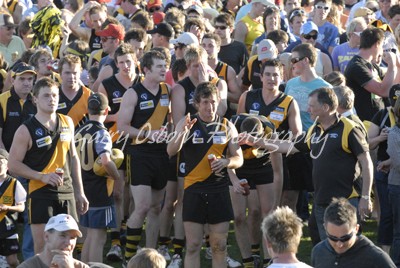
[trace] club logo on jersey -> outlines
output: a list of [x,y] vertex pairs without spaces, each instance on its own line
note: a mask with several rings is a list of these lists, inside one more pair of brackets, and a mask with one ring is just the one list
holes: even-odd
[[67,108],[67,104],[65,102],[63,103],[59,103],[57,109],[58,110]]
[[257,110],[260,108],[260,104],[256,102],[252,103],[252,107],[251,105],[252,109]]
[[331,133],[330,132],[329,137],[334,139],[338,138],[339,135],[336,133]]
[[39,128],[35,130],[35,131],[36,136],[40,136],[39,137],[43,136],[44,133],[42,128]]
[[143,100],[147,100],[148,98],[148,97],[146,93],[142,93],[144,94],[141,94],[140,98]]
[[181,162],[183,163],[180,163],[179,167],[179,171],[184,174],[186,170],[185,169],[185,162]]
[[189,98],[189,104],[193,104],[194,102],[194,91],[192,91],[191,93],[190,91]]
[[113,97],[117,98],[121,97],[121,92],[119,91],[114,91],[113,93]]
[[193,133],[193,141],[192,139],[193,144],[199,144],[204,143],[204,139],[201,136],[201,131],[199,130],[195,130]]
[[150,101],[144,101],[140,102],[140,110],[142,110],[154,108],[154,104],[153,100],[148,100]]

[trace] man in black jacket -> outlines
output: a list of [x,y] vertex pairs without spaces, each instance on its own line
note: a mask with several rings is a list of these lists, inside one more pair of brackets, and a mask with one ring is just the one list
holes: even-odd
[[362,235],[357,235],[359,227],[357,223],[356,208],[349,203],[345,198],[334,199],[326,209],[324,216],[324,222],[327,238],[322,241],[313,248],[311,257],[312,265],[314,268],[322,267],[326,268],[333,267],[396,267],[390,258],[385,252],[375,245],[366,237]]

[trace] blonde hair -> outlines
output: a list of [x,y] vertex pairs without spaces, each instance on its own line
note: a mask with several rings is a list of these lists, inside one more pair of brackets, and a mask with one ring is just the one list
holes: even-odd
[[188,46],[187,47],[185,51],[184,58],[187,65],[188,66],[194,61],[199,61],[197,60],[204,59],[206,63],[208,55],[206,51],[203,47],[193,44]]
[[129,268],[165,268],[166,266],[166,262],[164,258],[157,250],[149,248],[144,248],[139,252],[133,257],[132,257],[127,266]]

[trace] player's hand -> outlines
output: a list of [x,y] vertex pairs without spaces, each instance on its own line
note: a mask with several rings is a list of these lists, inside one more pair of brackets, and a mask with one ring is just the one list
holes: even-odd
[[229,165],[229,160],[224,158],[216,158],[211,164],[211,168],[214,173],[218,173],[220,172]]
[[245,191],[241,184],[240,185],[240,180],[238,179],[234,179],[236,180],[233,180],[232,184],[234,192],[237,194],[242,194],[242,196],[245,192]]
[[40,179],[43,183],[48,184],[54,187],[57,187],[63,185],[63,178],[58,175],[59,174],[53,173],[50,173],[46,174],[42,174],[42,175],[41,179]]
[[8,211],[9,206],[8,206],[4,204],[0,204],[0,212],[4,211]]
[[182,126],[182,132],[186,132],[190,131],[190,130],[197,121],[197,118],[195,118],[191,120],[190,117],[190,113],[188,113],[185,117],[185,119]]
[[75,197],[76,201],[76,207],[78,214],[82,215],[86,213],[87,212],[89,207],[89,203],[85,195],[84,194],[80,194]]

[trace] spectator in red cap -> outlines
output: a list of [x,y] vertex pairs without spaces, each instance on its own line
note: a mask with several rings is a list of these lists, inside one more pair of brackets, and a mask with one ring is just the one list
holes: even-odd
[[103,52],[107,54],[107,56],[101,59],[99,67],[100,71],[99,75],[96,81],[94,82],[92,90],[97,92],[98,87],[103,80],[111,76],[116,73],[118,69],[115,63],[114,58],[114,53],[123,40],[125,36],[125,32],[124,27],[120,24],[114,18],[112,23],[107,22],[103,24],[109,23],[101,30],[96,32],[96,35],[100,37],[102,42]]
[[148,12],[152,14],[157,11],[162,11],[162,1],[160,0],[149,0],[146,7]]
[[165,15],[166,14],[160,11],[155,11],[157,12],[154,12],[152,16],[154,24],[156,24],[156,25],[162,22],[163,22]]

